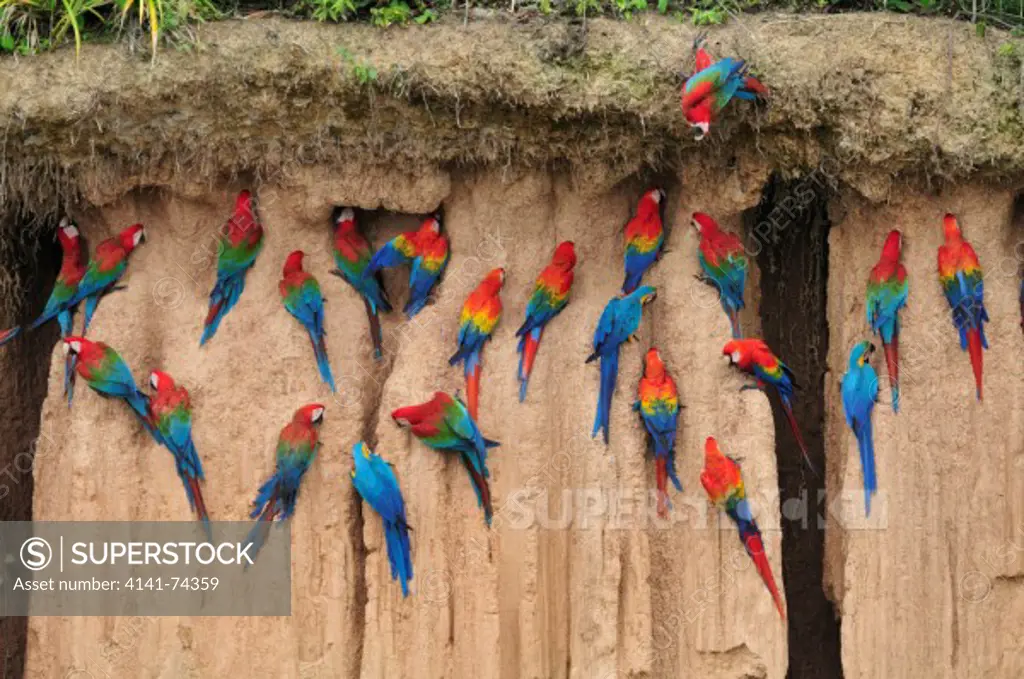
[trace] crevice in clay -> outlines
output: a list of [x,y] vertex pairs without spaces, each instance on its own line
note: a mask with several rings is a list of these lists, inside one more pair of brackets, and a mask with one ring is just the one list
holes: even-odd
[[807,468],[775,394],[769,389],[775,424],[783,539],[783,571],[789,618],[789,679],[837,679],[842,677],[839,624],[833,606],[823,590],[824,520],[817,516],[825,508],[824,389],[829,334],[827,319],[828,247],[829,218],[827,186],[811,177],[790,181],[771,178],[765,188],[761,203],[747,215],[751,252],[755,252],[761,275],[761,321],[765,341],[795,373],[799,386],[792,406],[811,459],[821,477]]
[[[32,471],[34,455],[47,453],[48,441],[38,438],[42,406],[47,394],[51,351],[59,333],[56,323],[51,323],[11,341],[0,354],[0,371],[6,376],[0,383],[0,431],[4,432],[0,455],[0,521],[32,521],[32,502],[34,483]],[[37,238],[21,243],[23,250],[8,249],[0,257],[5,287],[12,285],[12,281],[24,281],[17,291],[9,289],[0,309],[0,323],[4,328],[29,321],[43,309],[60,266],[61,252],[51,231],[41,231]],[[24,675],[28,626],[28,617],[0,617],[0,678],[21,679]],[[22,229],[24,224],[4,224],[0,228]]]

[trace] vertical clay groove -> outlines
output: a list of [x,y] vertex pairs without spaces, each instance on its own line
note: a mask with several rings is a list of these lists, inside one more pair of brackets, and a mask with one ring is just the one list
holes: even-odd
[[[32,473],[33,456],[39,451],[45,451],[46,441],[38,441],[41,406],[46,396],[50,354],[57,337],[56,324],[49,324],[33,333],[29,342],[24,337],[13,340],[0,351],[0,371],[6,378],[0,382],[0,432],[4,433],[0,456],[0,521],[30,521],[32,517],[33,478]],[[7,251],[2,266],[6,279],[26,281],[29,287],[22,291],[11,291],[7,297],[13,304],[12,308],[0,310],[0,326],[6,328],[17,322],[23,323],[43,308],[59,266],[60,256],[59,249],[47,233],[27,248],[36,256],[23,258],[24,252]],[[28,623],[28,618],[0,618],[0,677],[7,679],[20,679],[24,676]]]
[[829,336],[826,312],[828,273],[828,233],[830,226],[824,186],[812,177],[787,183],[774,178],[767,184],[761,204],[751,214],[750,235],[761,273],[761,319],[765,341],[792,368],[802,389],[797,390],[793,407],[812,461],[821,478],[808,470],[775,394],[771,394],[775,422],[781,508],[783,512],[783,575],[789,610],[789,679],[828,679],[842,677],[839,627],[833,606],[823,591],[824,531],[818,520],[819,508],[824,507],[824,384]]

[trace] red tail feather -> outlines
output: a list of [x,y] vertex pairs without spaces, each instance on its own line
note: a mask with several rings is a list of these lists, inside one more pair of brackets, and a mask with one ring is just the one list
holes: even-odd
[[370,302],[364,298],[364,302],[369,322],[371,338],[373,344],[375,357],[379,359],[383,356],[382,349],[382,334],[379,316],[374,311]]
[[199,479],[193,477],[188,479],[188,484],[190,492],[194,502],[197,518],[201,521],[209,521],[209,517],[202,494]]
[[977,397],[979,401],[983,399],[982,393],[983,373],[983,350],[980,333],[980,329],[975,328],[967,331],[968,345],[968,349],[976,384]]
[[470,374],[466,379],[467,399],[467,406],[471,416],[474,421],[478,421],[479,383],[480,383],[481,365],[478,363]]
[[761,536],[755,533],[744,536],[744,543],[763,581],[770,593],[777,609],[782,619],[786,620],[782,599],[777,587],[766,555]]
[[539,339],[533,340],[532,333],[528,333],[524,339],[524,345],[522,361],[523,361],[523,379],[528,380],[532,372],[533,365],[539,346]]
[[464,458],[464,462],[473,483],[479,491],[484,511],[487,524],[490,525],[492,515],[493,515],[489,485],[487,478],[476,471],[471,462]]
[[747,76],[744,81],[743,88],[762,97],[768,97],[770,94],[769,90],[758,80],[751,76]]
[[204,322],[204,327],[210,326],[216,318],[224,302],[219,301],[212,305],[209,309],[208,314]]
[[783,402],[782,406],[789,422],[794,436],[800,448],[806,463],[813,473],[817,476],[818,472],[809,458],[808,452],[800,431],[799,427],[791,408],[787,403]]
[[659,517],[663,518],[668,518],[668,496],[667,485],[668,481],[667,462],[667,458],[661,457],[656,458],[656,476],[657,498],[657,512]]

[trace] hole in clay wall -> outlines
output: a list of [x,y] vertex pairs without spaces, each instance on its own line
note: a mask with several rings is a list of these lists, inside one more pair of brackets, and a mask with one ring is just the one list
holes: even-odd
[[[0,386],[0,521],[31,521],[33,488],[32,461],[39,429],[41,409],[46,396],[51,355],[60,333],[56,323],[49,323],[39,329],[16,338],[0,349],[0,371],[5,377]],[[3,304],[12,306],[6,319],[18,323],[31,322],[43,308],[52,288],[60,266],[61,252],[52,227],[31,238],[0,263],[6,271],[15,273],[24,286],[4,298]],[[6,679],[22,679],[24,668],[28,618],[0,618],[0,675]],[[15,229],[26,228],[24,224],[16,224]]]
[[827,183],[813,176],[786,182],[773,176],[766,186],[760,204],[746,214],[747,237],[761,272],[761,319],[764,341],[792,368],[802,388],[796,391],[793,409],[808,449],[809,456],[822,478],[816,477],[803,461],[801,452],[774,393],[769,393],[774,411],[783,537],[783,572],[789,616],[789,679],[832,679],[842,677],[839,623],[832,603],[828,600],[823,587],[824,522],[817,519],[825,506],[824,387],[829,337],[827,315],[829,196]]

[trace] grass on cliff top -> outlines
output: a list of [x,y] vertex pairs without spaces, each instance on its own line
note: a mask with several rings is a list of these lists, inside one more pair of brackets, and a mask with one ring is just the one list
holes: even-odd
[[323,22],[367,22],[379,27],[429,23],[443,14],[481,8],[521,15],[534,14],[575,17],[611,16],[629,20],[645,12],[658,12],[698,26],[724,23],[732,15],[771,9],[810,12],[882,11],[958,17],[973,21],[981,32],[988,25],[1024,33],[1024,0],[52,0],[0,0],[0,54],[37,54],[72,42],[78,50],[84,40],[99,41],[119,39],[144,40],[155,57],[160,41],[186,46],[192,38],[188,28],[198,22],[259,12],[271,12]]

